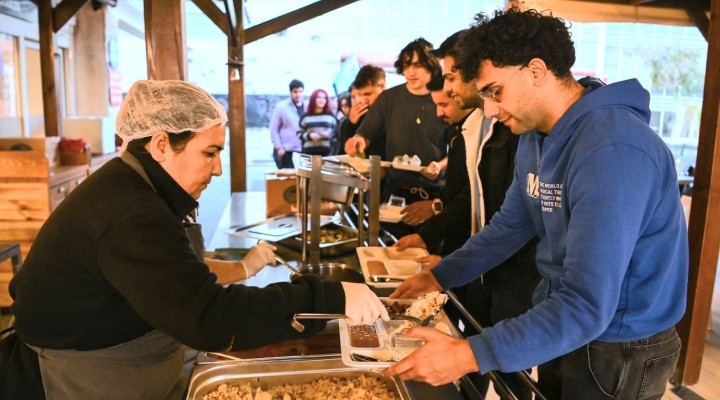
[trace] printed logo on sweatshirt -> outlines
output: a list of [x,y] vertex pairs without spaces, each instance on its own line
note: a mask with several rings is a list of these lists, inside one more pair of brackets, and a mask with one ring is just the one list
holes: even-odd
[[537,175],[532,173],[527,173],[527,183],[526,190],[528,195],[533,198],[539,198],[539,179]]
[[540,198],[541,208],[543,212],[554,212],[555,209],[560,209],[562,206],[562,193],[563,183],[548,183],[540,182],[539,184]]

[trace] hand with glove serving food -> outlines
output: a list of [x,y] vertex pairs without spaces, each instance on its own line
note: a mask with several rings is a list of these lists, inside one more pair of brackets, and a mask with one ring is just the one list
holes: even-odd
[[228,284],[237,282],[252,277],[268,264],[275,265],[275,247],[269,244],[262,242],[252,247],[244,256],[241,260],[228,260],[223,257],[223,253],[207,252],[204,260],[212,272],[216,274],[218,278],[218,283],[223,284]]
[[345,293],[345,313],[346,319],[349,325],[367,324],[371,324],[379,317],[386,321],[389,320],[387,309],[367,285],[360,283],[356,283],[342,282],[342,286]]

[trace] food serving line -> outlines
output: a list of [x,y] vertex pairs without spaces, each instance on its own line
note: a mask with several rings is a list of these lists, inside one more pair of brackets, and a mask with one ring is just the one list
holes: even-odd
[[[292,267],[304,272],[318,273],[324,278],[368,283],[380,298],[387,297],[399,283],[370,281],[367,265],[373,260],[393,260],[395,264],[408,266],[418,254],[400,255],[379,240],[379,159],[373,160],[365,172],[371,179],[346,164],[313,157],[305,159],[298,170],[298,196],[300,208],[299,216],[291,214],[258,221],[266,201],[264,192],[233,193],[208,246],[209,250],[240,259],[246,250],[262,239],[276,244],[278,258],[289,262],[291,269],[278,265],[262,269],[259,273],[242,283],[249,286],[263,287],[276,282],[289,282],[293,276]],[[331,320],[324,331],[312,338],[291,340],[248,351],[220,353],[201,353],[194,368],[188,391],[187,399],[202,399],[202,395],[216,389],[220,383],[237,384],[250,382],[255,386],[270,386],[307,381],[321,377],[336,377],[351,378],[360,375],[373,376],[385,381],[399,399],[483,399],[467,376],[455,383],[436,387],[420,382],[382,379],[380,371],[389,365],[388,351],[349,353],[355,349],[347,344],[347,328],[342,320]],[[448,302],[439,317],[451,334],[460,337],[476,333],[480,325],[474,325],[453,294],[449,293],[452,301]],[[341,203],[341,214],[355,197],[359,224],[355,229],[346,227],[353,221],[330,221],[320,215],[320,203],[312,198]],[[334,229],[351,229],[356,235],[331,243],[320,243],[322,225]],[[515,397],[499,378],[491,374],[496,391],[511,399]],[[411,271],[402,271],[408,276],[415,273],[417,266]],[[369,203],[365,214],[364,202],[367,198]],[[369,356],[371,361],[354,358]],[[535,383],[527,376],[528,386]]]

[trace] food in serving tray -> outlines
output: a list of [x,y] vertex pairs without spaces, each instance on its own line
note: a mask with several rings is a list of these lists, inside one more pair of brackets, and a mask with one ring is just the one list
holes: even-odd
[[406,315],[418,318],[423,319],[435,314],[445,303],[448,299],[448,295],[435,291],[428,293],[409,304],[403,304],[397,301],[382,301],[388,311],[389,314]]
[[376,348],[380,347],[379,339],[375,325],[355,325],[353,326],[349,326],[348,329],[350,340],[350,344],[352,347],[363,348]]
[[420,319],[424,319],[434,314],[444,305],[448,298],[446,294],[436,291],[428,293],[414,301],[406,311],[404,315],[412,316]]
[[278,400],[293,399],[316,400],[398,400],[398,396],[394,394],[385,382],[379,378],[367,375],[360,375],[356,377],[341,377],[319,378],[303,384],[286,384],[263,388],[259,387],[255,388],[250,384],[235,385],[221,384],[216,390],[204,395],[202,400]]
[[397,156],[393,158],[393,164],[399,165],[410,166],[421,166],[421,160],[416,154],[411,157],[405,153],[403,156]]
[[372,260],[366,263],[367,268],[371,276],[372,275],[387,275],[388,273],[387,269],[382,261],[378,261]]
[[410,304],[402,304],[397,301],[387,302],[388,301],[383,301],[383,303],[389,314],[394,314],[403,315],[410,306]]
[[[320,244],[324,244],[335,243],[350,239],[357,238],[356,234],[354,232],[339,228],[333,227],[322,227],[320,231]],[[306,236],[307,240],[310,241],[310,232],[308,232]]]

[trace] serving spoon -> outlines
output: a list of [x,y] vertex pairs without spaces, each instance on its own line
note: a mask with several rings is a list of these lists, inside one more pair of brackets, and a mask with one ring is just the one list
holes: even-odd
[[[288,269],[292,272],[291,277],[290,275],[291,280],[295,277],[302,275],[298,270],[293,267],[285,260],[281,257],[275,253],[274,257],[277,262],[282,265]],[[267,241],[263,239],[259,239],[261,240],[258,240],[257,244],[263,244],[267,243]]]
[[338,314],[316,313],[297,313],[293,315],[291,322],[291,326],[297,331],[301,333],[305,330],[305,326],[297,320],[303,319],[326,320],[340,319],[347,318],[344,314]]
[[383,363],[392,362],[395,361],[391,359],[387,360],[383,360],[373,357],[357,353],[350,353],[350,357],[352,361],[359,362],[378,362]]
[[402,282],[406,279],[403,278],[390,276],[370,275],[370,281],[377,283],[392,282]]
[[389,314],[390,320],[406,320],[414,323],[421,327],[427,326],[439,313],[443,309],[440,306],[438,309],[426,318],[422,319],[416,317],[403,314]]

